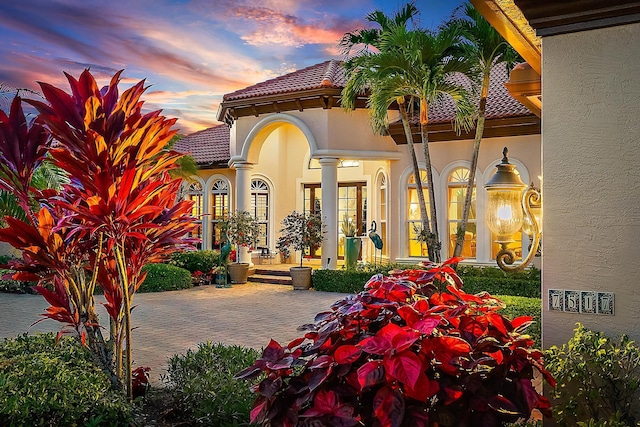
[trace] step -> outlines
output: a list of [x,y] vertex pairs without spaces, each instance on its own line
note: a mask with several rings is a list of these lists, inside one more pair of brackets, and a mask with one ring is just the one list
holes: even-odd
[[291,278],[286,276],[280,275],[273,275],[255,274],[248,277],[249,282],[257,283],[272,284],[291,285]]
[[259,275],[271,276],[275,276],[290,277],[290,275],[289,270],[278,270],[272,269],[256,268],[254,274]]

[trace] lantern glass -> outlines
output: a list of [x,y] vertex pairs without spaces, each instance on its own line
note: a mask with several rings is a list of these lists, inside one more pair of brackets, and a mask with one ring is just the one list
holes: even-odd
[[486,218],[487,225],[492,232],[498,236],[496,242],[512,242],[511,236],[522,228],[523,218],[523,210],[521,205],[522,189],[488,189],[488,202]]
[[[533,220],[537,223],[540,234],[542,230],[542,212],[541,205],[532,205],[530,208],[531,212],[533,215]],[[534,227],[530,219],[525,215],[522,227],[523,232],[529,236],[533,236],[534,232]]]

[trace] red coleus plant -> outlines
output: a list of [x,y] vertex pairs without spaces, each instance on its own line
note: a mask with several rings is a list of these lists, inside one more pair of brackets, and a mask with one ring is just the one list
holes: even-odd
[[251,413],[251,421],[273,426],[428,426],[495,426],[529,417],[534,409],[538,409],[546,416],[550,416],[549,402],[531,386],[535,369],[553,386],[554,381],[544,368],[541,351],[532,348],[534,343],[523,331],[533,320],[529,317],[520,317],[510,321],[500,314],[501,302],[487,294],[470,295],[461,290],[462,282],[450,265],[460,259],[452,259],[441,265],[429,265],[426,269],[391,272],[390,276],[376,275],[369,280],[363,292],[335,302],[329,312],[318,313],[313,324],[301,326],[307,334],[283,347],[272,340],[255,364],[237,374],[237,378],[252,379],[262,376],[262,380],[252,388],[258,395]]

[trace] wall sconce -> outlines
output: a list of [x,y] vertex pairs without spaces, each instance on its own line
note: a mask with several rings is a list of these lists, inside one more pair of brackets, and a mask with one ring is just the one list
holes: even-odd
[[[532,185],[528,188],[514,171],[515,165],[509,163],[507,155],[509,150],[505,147],[503,151],[503,158],[500,164],[496,165],[497,171],[485,186],[488,193],[488,204],[486,214],[486,221],[489,228],[497,237],[495,242],[500,244],[501,248],[496,257],[497,264],[503,271],[520,271],[526,268],[537,253],[540,245],[542,212],[541,205],[541,191]],[[515,252],[507,247],[514,242],[512,235],[521,230],[530,236],[532,243],[527,256],[520,264],[514,265],[515,259]]]

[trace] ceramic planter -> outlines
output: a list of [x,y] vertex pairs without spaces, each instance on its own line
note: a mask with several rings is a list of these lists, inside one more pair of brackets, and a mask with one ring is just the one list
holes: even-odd
[[358,237],[345,237],[345,264],[348,269],[354,268],[357,262],[360,253],[361,245],[361,239]]
[[233,284],[242,284],[247,282],[248,273],[249,267],[249,263],[231,263],[227,265],[227,271]]
[[293,290],[306,290],[310,289],[312,281],[311,282],[312,268],[310,267],[290,267],[290,273],[292,280]]

